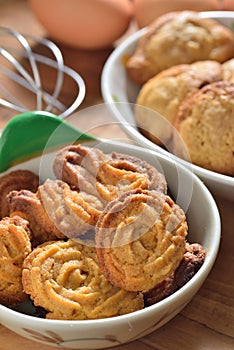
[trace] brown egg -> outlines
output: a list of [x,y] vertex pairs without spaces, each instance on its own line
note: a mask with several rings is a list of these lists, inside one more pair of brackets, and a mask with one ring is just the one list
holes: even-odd
[[141,28],[148,25],[156,18],[168,12],[175,11],[189,10],[198,11],[220,10],[223,9],[231,9],[231,2],[234,9],[234,4],[233,0],[222,0],[224,1],[216,0],[156,0],[133,0],[133,9],[137,24]]
[[126,32],[132,18],[133,8],[131,0],[44,0],[29,0],[30,6],[36,17],[47,31],[50,37],[65,44],[75,47],[87,49],[96,49],[103,48],[113,45],[111,44]]

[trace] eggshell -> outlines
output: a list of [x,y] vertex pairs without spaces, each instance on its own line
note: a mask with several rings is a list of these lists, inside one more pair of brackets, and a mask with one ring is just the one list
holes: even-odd
[[222,2],[218,0],[133,0],[133,9],[135,18],[138,25],[141,28],[148,25],[156,18],[168,12],[175,11],[189,10],[198,11],[220,10],[223,2],[226,2],[225,6],[228,7],[234,0],[225,0]]
[[65,44],[80,48],[89,49],[98,49],[108,47],[116,40],[126,32],[132,18],[133,8],[131,0],[28,0],[31,8],[36,17],[47,31],[51,37]]
[[219,9],[222,10],[226,11],[226,10],[230,11],[234,11],[234,1],[232,0],[221,0],[220,2]]

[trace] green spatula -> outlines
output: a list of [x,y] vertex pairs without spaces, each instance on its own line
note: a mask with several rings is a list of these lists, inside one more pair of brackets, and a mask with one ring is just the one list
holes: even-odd
[[4,128],[0,138],[0,172],[6,171],[9,167],[36,156],[39,156],[48,146],[48,139],[49,141],[49,148],[52,148],[61,145],[61,146],[75,141],[80,142],[96,140],[96,138],[77,129],[67,122],[52,114],[47,112],[37,111],[33,111],[20,114],[12,118]]

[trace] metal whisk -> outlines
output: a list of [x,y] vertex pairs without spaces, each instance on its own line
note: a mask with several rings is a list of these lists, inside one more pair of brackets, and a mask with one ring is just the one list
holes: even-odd
[[[35,105],[32,110],[43,110],[57,114],[60,118],[65,118],[78,108],[85,96],[85,85],[81,76],[74,70],[64,65],[63,58],[60,49],[51,41],[44,38],[39,38],[29,35],[24,35],[7,27],[0,27],[0,105],[20,113],[28,111],[32,109],[16,96],[15,91],[22,88],[27,89],[23,91],[29,91],[35,95]],[[68,106],[60,100],[60,95],[66,75],[76,83],[77,89],[77,93],[72,103]],[[52,91],[48,91],[44,86],[42,76],[38,64],[47,67],[52,68],[56,71],[56,79]],[[49,55],[47,56],[34,52],[31,42],[42,45],[44,49],[49,50]],[[8,84],[4,84],[9,79],[16,86],[13,93],[9,91]],[[26,69],[22,62],[26,62],[28,67]],[[13,45],[8,45],[13,39]]]

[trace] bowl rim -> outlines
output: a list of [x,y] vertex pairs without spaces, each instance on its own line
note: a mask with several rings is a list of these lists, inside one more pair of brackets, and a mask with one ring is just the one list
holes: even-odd
[[[115,102],[110,90],[112,67],[117,63],[121,62],[121,56],[125,53],[127,49],[134,45],[139,38],[147,31],[147,27],[145,27],[132,34],[116,47],[105,62],[101,77],[101,89],[103,98],[109,109],[118,121],[120,125],[128,134],[131,137],[142,145],[149,147],[151,149],[155,150],[164,155],[173,157],[182,164],[187,167],[191,167],[194,172],[205,179],[210,179],[217,181],[221,184],[234,186],[234,177],[206,169],[195,164],[190,163],[182,159],[170,152],[165,150],[142,135],[137,129],[137,127],[129,123],[122,115],[116,106],[121,103],[128,104],[133,104],[126,101],[121,101]],[[226,19],[234,19],[234,11],[205,11],[200,13],[204,18],[219,19],[223,18]]]
[[[30,323],[31,322],[36,323],[40,326],[62,326],[70,328],[75,326],[84,327],[88,325],[97,326],[101,324],[115,324],[133,320],[135,317],[144,319],[145,316],[149,314],[151,315],[163,309],[166,304],[169,307],[188,294],[194,295],[205,281],[215,262],[219,249],[221,237],[221,221],[218,208],[214,198],[208,189],[195,173],[193,173],[181,164],[179,164],[173,159],[154,150],[150,150],[150,153],[155,156],[158,160],[164,164],[174,165],[186,174],[186,176],[192,177],[193,184],[203,192],[205,200],[209,203],[210,213],[212,216],[212,221],[210,224],[215,232],[215,238],[208,250],[204,263],[194,276],[182,287],[171,295],[155,304],[145,308],[123,315],[99,319],[83,320],[57,320],[41,318],[25,314],[0,304],[0,314],[2,319],[7,320],[14,318],[14,323],[26,322]],[[126,149],[132,148],[135,152],[140,152],[140,157],[149,151],[140,146],[132,145],[122,142],[108,140],[104,140],[109,144]],[[88,142],[87,145],[95,144],[101,140]],[[28,162],[24,162],[17,166],[20,166]],[[186,304],[182,304],[182,309]],[[17,316],[17,321],[15,321],[15,316]],[[35,157],[34,160],[41,157]],[[192,293],[195,288],[196,292]],[[187,301],[189,302],[191,298]]]

